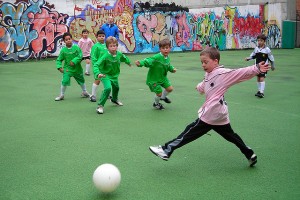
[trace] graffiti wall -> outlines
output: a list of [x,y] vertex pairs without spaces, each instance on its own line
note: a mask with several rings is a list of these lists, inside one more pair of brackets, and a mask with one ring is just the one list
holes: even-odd
[[98,0],[76,1],[51,1],[52,4],[44,0],[17,0],[16,2],[0,1],[0,60],[5,61],[11,60],[22,61],[31,58],[37,59],[50,56],[57,56],[63,45],[62,36],[64,32],[69,32],[73,35],[74,43],[79,41],[82,29],[89,29],[89,37],[96,42],[96,33],[109,16],[113,16],[120,32],[120,50],[127,53],[146,53],[159,51],[158,42],[166,37],[172,41],[172,51],[193,51],[200,50],[207,45],[216,47],[221,50],[234,49],[253,48],[256,44],[256,36],[262,32],[268,36],[267,43],[271,48],[281,48],[281,4],[273,4],[244,6],[207,8],[199,9],[189,9],[173,4],[158,4],[152,5],[145,3],[135,3],[131,0],[102,1]]

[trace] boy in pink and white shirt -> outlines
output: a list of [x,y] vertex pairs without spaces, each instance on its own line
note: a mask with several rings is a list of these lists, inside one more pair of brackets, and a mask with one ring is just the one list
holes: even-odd
[[248,67],[236,69],[229,69],[219,65],[220,57],[220,52],[215,48],[209,47],[200,52],[200,57],[205,74],[204,80],[198,84],[196,88],[201,94],[205,94],[206,98],[204,103],[199,110],[197,119],[186,127],[184,131],[177,137],[161,146],[150,146],[149,149],[153,153],[164,160],[168,160],[174,150],[183,146],[186,144],[195,140],[202,136],[211,130],[215,131],[228,141],[236,145],[248,160],[251,167],[255,165],[257,161],[257,157],[253,150],[245,144],[239,135],[232,130],[230,123],[227,103],[224,98],[224,94],[231,86],[240,82],[248,80],[260,73],[269,71],[270,66],[266,63],[262,62],[256,65]]
[[81,59],[86,61],[86,66],[85,75],[89,76],[90,74],[90,57],[91,49],[94,43],[93,42],[89,37],[88,39],[89,31],[87,29],[83,29],[82,32],[82,38],[79,40],[78,45],[81,49],[84,57]]

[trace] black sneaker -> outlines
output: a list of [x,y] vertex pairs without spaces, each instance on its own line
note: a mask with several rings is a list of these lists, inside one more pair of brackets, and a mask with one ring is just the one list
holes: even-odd
[[169,98],[165,97],[166,98],[160,98],[160,100],[164,101],[164,102],[169,104],[170,102],[171,104],[171,100]]
[[258,96],[261,94],[259,90],[258,92],[254,95],[258,97]]
[[253,154],[248,161],[249,161],[250,168],[251,167],[253,167],[257,162],[257,158],[256,154]]
[[262,93],[261,93],[256,97],[263,98],[264,98],[264,94]]
[[161,110],[165,109],[161,103],[156,103],[158,104],[154,103],[153,102],[153,107],[159,110]]
[[92,102],[96,102],[96,97],[93,95],[90,96],[90,101]]

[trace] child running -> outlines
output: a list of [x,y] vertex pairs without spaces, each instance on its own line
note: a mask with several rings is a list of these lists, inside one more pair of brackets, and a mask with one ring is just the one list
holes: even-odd
[[[91,55],[92,65],[96,65],[95,64],[100,57],[106,52],[107,52],[107,49],[105,43],[105,35],[104,31],[101,30],[97,32],[97,40],[98,42],[94,45],[93,46],[91,51]],[[96,102],[96,97],[97,89],[100,83],[100,78],[98,78],[98,76],[94,74],[95,81],[94,82],[92,86],[92,93],[90,97],[90,101],[92,102]]]
[[[271,68],[273,72],[275,69],[274,57],[273,56],[270,49],[268,47],[267,48],[265,44],[267,37],[263,34],[261,34],[257,36],[257,39],[258,45],[251,54],[250,57],[245,58],[246,61],[248,61],[252,59],[255,59],[255,64],[257,64],[263,61],[267,63],[268,63],[269,60],[271,63]],[[265,82],[264,78],[265,80],[267,73],[267,72],[263,73],[259,73],[257,76],[257,84],[258,90],[256,94],[254,95],[257,96],[259,98],[264,98]]]
[[103,84],[104,88],[100,98],[96,111],[99,115],[104,113],[104,106],[108,98],[111,91],[112,91],[112,95],[111,102],[119,106],[123,106],[123,104],[118,98],[119,89],[119,85],[118,78],[120,74],[120,63],[124,61],[127,65],[131,66],[130,59],[121,52],[117,51],[118,45],[118,40],[114,37],[111,36],[106,39],[106,46],[108,50],[102,57],[100,57],[93,67],[94,75],[99,78]]
[[[164,39],[159,42],[159,45],[160,53],[156,54],[153,56],[140,61],[138,60],[134,63],[139,67],[145,66],[145,67],[149,68],[146,83],[149,87],[151,92],[154,92],[155,94],[154,100],[153,107],[159,110],[164,110],[164,106],[158,101],[162,100],[167,103],[171,103],[171,101],[167,96],[169,93],[173,91],[173,87],[167,77],[167,75],[168,71],[174,73],[176,72],[176,68],[175,68],[170,64],[170,60],[169,55],[171,48],[171,43],[169,39]],[[161,89],[164,88],[164,90]]]
[[238,134],[234,132],[231,127],[227,105],[224,96],[225,93],[231,86],[240,82],[248,80],[260,73],[266,73],[269,69],[268,64],[263,62],[249,67],[236,69],[227,69],[219,65],[220,57],[219,51],[213,47],[207,47],[200,54],[200,58],[205,74],[204,80],[197,85],[196,88],[199,93],[206,95],[205,102],[199,110],[197,119],[186,127],[181,134],[174,139],[166,143],[162,146],[150,146],[149,149],[153,153],[164,160],[168,160],[174,151],[175,150],[197,139],[211,130],[215,131],[225,139],[230,142],[236,145],[248,160],[251,167],[255,165],[257,161],[257,156],[251,148],[247,146]]
[[[56,64],[57,68],[63,75],[61,86],[61,91],[59,96],[55,98],[55,101],[60,101],[64,99],[64,95],[67,86],[70,86],[70,81],[71,77],[75,77],[74,78],[81,87],[82,89],[82,97],[89,97],[89,93],[86,90],[85,80],[83,74],[83,70],[81,64],[82,56],[82,52],[78,45],[73,44],[72,37],[73,36],[69,33],[64,33],[63,36],[63,40],[67,46],[62,48],[58,57],[56,61]],[[64,65],[62,68],[62,63],[64,60]]]
[[85,75],[89,76],[90,74],[90,55],[91,49],[94,43],[93,42],[89,37],[88,39],[89,31],[87,29],[83,29],[82,32],[82,38],[79,40],[78,45],[82,50],[83,54],[83,56],[82,60],[85,60],[86,64],[86,66]]

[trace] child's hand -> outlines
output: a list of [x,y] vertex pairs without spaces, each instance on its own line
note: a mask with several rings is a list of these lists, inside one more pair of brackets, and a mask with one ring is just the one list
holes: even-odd
[[245,61],[249,61],[249,58],[247,57],[246,56]]
[[74,66],[74,64],[71,60],[70,62],[70,66]]
[[63,73],[63,68],[59,68],[58,70],[62,73]]
[[261,62],[258,64],[257,65],[258,69],[259,67],[260,72],[264,72],[263,73],[267,72],[270,68],[269,64],[264,62],[263,60],[262,62]]
[[175,67],[172,72],[172,73],[176,73],[177,69]]
[[275,69],[275,67],[273,66],[271,66],[271,70],[274,71]]
[[99,78],[105,77],[107,75],[103,74],[99,74],[98,77]]
[[135,64],[138,66],[140,66],[140,61],[138,60],[134,62],[136,63]]

